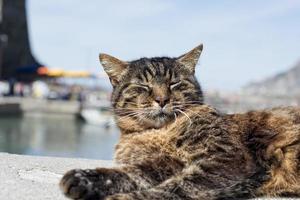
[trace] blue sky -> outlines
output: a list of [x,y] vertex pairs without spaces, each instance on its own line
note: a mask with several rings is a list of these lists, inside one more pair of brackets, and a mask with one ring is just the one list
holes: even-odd
[[[212,0],[208,1],[158,0],[129,0],[123,1],[112,0],[108,1],[96,0],[85,1],[81,0],[28,0],[27,4],[28,10],[30,36],[33,52],[40,61],[49,67],[82,70],[86,70],[97,73],[103,72],[98,60],[99,51],[108,53],[124,60],[130,60],[145,56],[178,56],[191,49],[200,43],[204,43],[204,50],[196,74],[205,89],[236,90],[251,81],[260,80],[271,75],[288,69],[300,59],[300,0],[249,0],[245,1],[233,0],[222,1]],[[108,85],[108,79],[104,77],[103,84]]]

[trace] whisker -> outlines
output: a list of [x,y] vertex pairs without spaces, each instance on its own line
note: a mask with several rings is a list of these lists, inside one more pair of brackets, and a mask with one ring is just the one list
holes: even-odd
[[198,116],[200,116],[200,114],[195,112],[196,111],[190,110],[192,109],[187,109],[188,111],[193,113],[194,114]]
[[142,113],[133,113],[131,114],[119,117],[117,117],[117,120],[122,120],[128,118],[130,118],[144,114]]
[[188,115],[186,113],[179,109],[176,109],[176,111],[178,111],[183,114],[188,118],[190,123],[189,126],[189,128],[192,124],[192,121]]
[[[124,119],[133,117],[141,115],[143,113],[134,113],[124,116],[120,117],[119,116],[117,120],[123,120]],[[118,123],[114,120],[113,122],[110,122],[110,124],[116,124]]]
[[178,122],[177,121],[177,115],[175,111],[174,114],[175,122],[174,123]]

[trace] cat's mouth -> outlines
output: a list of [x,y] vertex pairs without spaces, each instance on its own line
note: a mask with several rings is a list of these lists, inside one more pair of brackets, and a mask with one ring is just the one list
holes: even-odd
[[[117,120],[122,123],[128,124],[129,124],[129,120],[128,123],[125,121],[131,119],[131,122],[137,123],[138,124],[146,129],[154,128],[156,129],[161,128],[174,120],[176,115],[174,111],[170,108],[169,109],[157,108],[144,108],[144,111],[137,112],[131,111],[120,111],[116,108],[117,113],[119,114]],[[126,113],[123,116],[122,113]]]
[[174,118],[174,113],[173,111],[169,112],[171,111],[168,112],[162,109],[158,109],[160,110],[156,110],[148,114],[144,119],[145,121],[148,125],[149,126],[153,128],[160,128],[162,127],[173,120],[175,117]]

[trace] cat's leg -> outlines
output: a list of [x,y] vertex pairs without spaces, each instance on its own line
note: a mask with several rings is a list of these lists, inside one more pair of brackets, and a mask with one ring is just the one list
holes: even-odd
[[113,168],[109,169],[105,168],[101,168],[84,170],[72,170],[65,174],[60,183],[60,186],[65,195],[74,199],[102,199],[108,195],[119,193],[126,193],[134,191],[147,189],[159,184],[182,170],[183,166],[183,163],[177,160],[167,156],[160,155],[150,160],[145,160],[144,162],[134,165],[128,165],[117,168]]
[[262,155],[266,157],[266,162],[268,162],[270,166],[270,172],[272,176],[269,181],[264,184],[261,189],[262,194],[270,196],[296,197],[300,197],[300,136],[300,129],[298,129],[298,138],[292,141],[292,137],[286,138],[286,134],[282,137],[277,137],[280,139],[272,141],[267,147],[265,155]]
[[[253,177],[233,179],[228,179],[224,176],[221,176],[217,174],[209,174],[196,166],[190,166],[182,171],[182,173],[176,175],[165,181],[161,184],[147,190],[142,190],[136,191],[129,193],[122,193],[109,196],[104,199],[107,200],[159,200],[163,199],[168,200],[199,200],[206,199],[204,200],[221,199],[240,199],[251,198],[255,197],[255,192],[257,188],[261,185],[261,183],[266,177],[261,176],[261,174],[254,174]],[[254,178],[260,176],[259,180]]]
[[[268,129],[263,129],[254,131],[249,134],[247,144],[249,148],[253,153],[255,155],[256,159],[261,165],[266,167],[271,175],[270,179],[262,185],[260,189],[260,193],[265,196],[272,196],[295,197],[300,197],[300,128],[300,124],[295,125],[285,124],[282,129],[283,131],[276,131]],[[278,118],[277,121],[273,120],[280,124]]]

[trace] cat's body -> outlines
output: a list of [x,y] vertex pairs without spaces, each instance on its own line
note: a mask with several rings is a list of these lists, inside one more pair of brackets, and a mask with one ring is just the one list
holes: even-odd
[[72,170],[65,175],[61,182],[61,187],[66,195],[75,199],[177,199],[183,200],[245,198],[261,196],[295,196],[300,197],[300,108],[279,108],[268,110],[229,115],[220,113],[212,107],[203,104],[202,92],[194,76],[194,69],[203,47],[199,46],[190,52],[178,58],[145,58],[128,63],[123,62],[107,55],[102,55],[100,59],[111,79],[114,89],[112,100],[117,123],[121,131],[121,138],[116,148],[115,159],[120,166],[113,169],[100,168],[93,170]]
[[[300,151],[300,108],[278,108],[270,110],[251,112],[243,114],[227,115],[219,113],[211,107],[203,105],[192,108],[190,112],[186,112],[193,124],[185,116],[181,116],[176,122],[162,129],[146,131],[142,134],[136,133],[122,136],[116,150],[116,159],[120,164],[131,165],[141,165],[150,166],[149,162],[160,166],[154,169],[150,167],[138,175],[148,180],[147,176],[152,176],[151,185],[155,185],[175,175],[176,179],[181,177],[186,178],[183,173],[188,173],[190,178],[200,181],[195,183],[190,179],[190,183],[195,190],[188,190],[173,184],[170,189],[176,198],[176,190],[185,191],[194,199],[202,199],[197,187],[197,183],[209,189],[222,189],[232,186],[237,182],[241,184],[229,194],[211,193],[207,194],[203,191],[202,195],[210,195],[214,198],[235,197],[233,196],[241,193],[241,197],[250,197],[247,195],[262,196],[300,195],[300,165],[299,161]],[[141,180],[140,185],[148,185]]]

